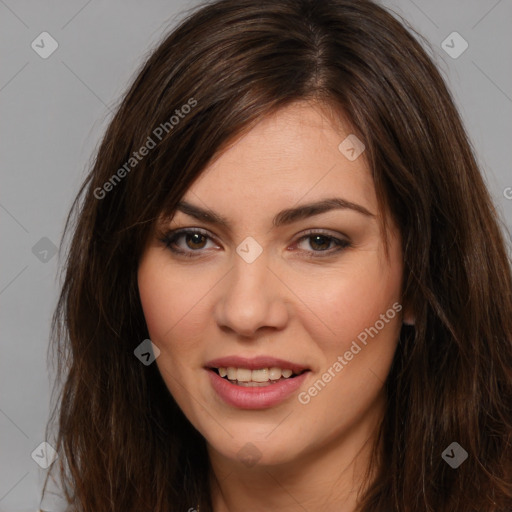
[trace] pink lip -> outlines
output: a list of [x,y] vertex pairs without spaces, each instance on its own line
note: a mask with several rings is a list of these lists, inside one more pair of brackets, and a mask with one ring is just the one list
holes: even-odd
[[274,406],[282,402],[296,391],[302,384],[310,371],[306,371],[300,375],[265,386],[255,387],[248,387],[236,385],[221,377],[214,370],[208,369],[207,370],[212,386],[219,396],[229,405],[242,409],[262,409]]
[[239,368],[256,369],[276,367],[283,369],[290,369],[296,374],[308,369],[306,366],[280,359],[268,356],[259,356],[252,358],[248,358],[237,356],[228,356],[226,357],[218,358],[208,362],[205,366],[207,368],[234,367]]

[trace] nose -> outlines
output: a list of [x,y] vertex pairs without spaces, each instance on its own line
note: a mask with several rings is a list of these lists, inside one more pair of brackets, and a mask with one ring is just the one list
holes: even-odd
[[248,263],[237,255],[234,262],[234,266],[223,281],[223,286],[218,290],[219,296],[215,309],[216,323],[224,330],[228,329],[243,337],[252,337],[260,329],[268,328],[281,330],[285,325],[288,319],[288,311],[287,306],[290,302],[285,295],[287,290],[269,267],[264,251],[254,262]]

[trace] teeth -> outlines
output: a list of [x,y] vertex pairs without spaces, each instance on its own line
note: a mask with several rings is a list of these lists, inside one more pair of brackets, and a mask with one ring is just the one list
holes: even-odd
[[282,371],[280,368],[276,367],[272,367],[271,369],[270,367],[270,379],[272,380],[276,380],[280,379],[282,375]]
[[293,371],[289,369],[283,369],[276,367],[256,369],[257,370],[251,370],[246,368],[224,367],[220,367],[218,370],[220,377],[226,377],[227,375],[228,380],[246,383],[265,383],[271,381],[276,381],[282,378],[289,378],[293,375]]
[[265,369],[252,370],[251,375],[251,380],[255,382],[266,382],[271,379],[269,379],[269,369],[267,368],[263,368]]
[[252,372],[250,369],[246,369],[238,368],[236,371],[236,380],[244,382],[248,382],[251,381]]

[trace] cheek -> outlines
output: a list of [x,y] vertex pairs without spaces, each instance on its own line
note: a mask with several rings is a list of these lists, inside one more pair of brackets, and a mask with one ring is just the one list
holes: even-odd
[[169,269],[164,258],[154,250],[150,249],[139,265],[138,274],[138,284],[141,303],[148,328],[150,334],[158,344],[163,343],[186,322],[187,316],[199,302],[204,291],[194,287],[189,279],[185,279],[183,274]]
[[166,254],[156,249],[150,249],[139,265],[138,274],[139,294],[150,338],[161,352],[157,360],[158,367],[179,373],[186,367],[197,365],[198,349],[203,341],[208,321],[212,319],[207,310],[208,304],[207,298],[208,292],[215,284],[215,280],[210,276],[202,276],[199,281],[189,272],[182,272],[170,267]]
[[151,256],[151,250],[150,255],[140,263],[138,274],[138,282],[140,299],[150,339],[160,349],[160,354],[156,361],[161,373],[169,388],[173,388],[171,376],[179,373],[180,365],[174,366],[177,361],[176,352],[180,352],[180,347],[167,341],[171,339],[180,325],[178,321],[185,313],[184,309],[186,305],[181,301],[177,299],[177,294],[173,292],[178,284],[174,280],[171,284],[162,266],[157,264],[158,259]]
[[316,418],[324,434],[336,434],[341,426],[347,428],[368,412],[381,394],[395,353],[401,326],[400,281],[398,272],[388,270],[387,274],[367,266],[364,273],[351,273],[337,278],[324,287],[325,293],[314,296],[315,306],[311,307],[322,321],[322,331],[318,330],[318,318],[310,313],[309,334],[316,343],[316,353],[322,362],[321,367],[298,399],[304,406],[304,412]]
[[[304,315],[309,316],[308,329],[313,339],[323,339],[326,349],[340,350],[366,328],[373,326],[377,320],[392,307],[394,303],[400,301],[401,285],[401,269],[400,265],[383,267],[378,254],[369,251],[363,260],[360,256],[356,265],[347,263],[346,268],[337,268],[328,273],[322,272],[295,281],[301,288],[297,295],[305,298],[304,302],[307,308],[303,310]],[[392,308],[390,324],[397,324],[399,315]]]
[[[188,364],[193,364],[194,342],[194,334],[189,328],[190,312],[192,305],[198,301],[182,292],[176,294],[176,290],[190,289],[190,280],[188,285],[178,273],[169,271],[159,252],[150,249],[139,265],[138,274],[138,280],[139,294],[150,339],[160,349],[160,354],[156,360],[156,364],[163,379],[172,395],[178,400],[183,394],[183,388],[182,384],[187,376]],[[176,343],[177,340],[186,340],[185,343]]]
[[169,293],[169,290],[164,280],[159,278],[159,274],[154,272],[151,265],[146,264],[139,267],[138,277],[139,293],[142,306],[149,333],[153,341],[161,340],[166,331],[172,327],[170,320],[170,311],[173,311],[176,305],[173,301],[173,294]]

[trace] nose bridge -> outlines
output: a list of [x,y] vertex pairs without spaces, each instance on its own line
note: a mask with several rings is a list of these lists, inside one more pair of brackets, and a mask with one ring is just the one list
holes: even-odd
[[249,240],[246,245],[242,242],[237,249],[237,254],[233,264],[233,268],[226,280],[222,298],[219,302],[217,308],[217,319],[218,323],[246,336],[253,334],[256,330],[263,326],[269,326],[278,327],[283,321],[282,309],[283,305],[279,305],[279,291],[276,287],[275,278],[269,268],[268,254],[262,250],[255,256],[255,248]]
[[[244,257],[237,256],[234,260],[234,268],[232,278],[232,285],[241,289],[241,291],[261,288],[266,281],[268,281],[268,274],[270,274],[268,267],[269,264],[267,254],[262,253],[251,261],[244,259]],[[238,252],[242,247],[242,243],[236,251]]]

